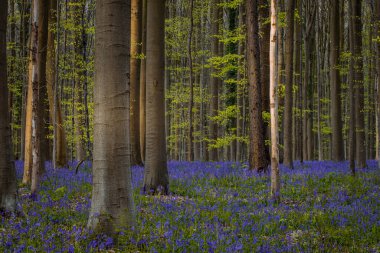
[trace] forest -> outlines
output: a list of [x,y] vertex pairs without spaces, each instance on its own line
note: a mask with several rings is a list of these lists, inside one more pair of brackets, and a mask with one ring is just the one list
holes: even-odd
[[0,252],[328,252],[380,252],[380,0],[71,0],[0,0]]

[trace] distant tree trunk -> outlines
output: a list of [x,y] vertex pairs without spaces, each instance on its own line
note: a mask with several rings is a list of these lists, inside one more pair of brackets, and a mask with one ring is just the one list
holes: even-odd
[[[7,103],[3,103],[0,107],[0,210],[5,211],[14,212],[16,208],[17,187],[16,174],[12,157],[11,142],[11,133],[9,117],[9,109]],[[4,1],[2,8],[0,8],[0,101],[8,101],[7,72],[6,38],[7,22],[8,1]]]
[[131,104],[130,109],[131,113],[130,124],[130,134],[132,151],[132,155],[131,159],[132,165],[142,165],[141,153],[140,146],[140,129],[139,124],[140,112],[139,108],[140,92],[140,60],[138,59],[139,55],[139,43],[141,43],[141,10],[142,0],[132,0],[131,3],[131,87],[130,85],[131,93]]
[[130,20],[131,9],[130,1],[96,0],[96,29],[95,60],[94,115],[94,148],[93,171],[93,185],[90,215],[87,226],[92,230],[112,234],[123,228],[131,228],[135,222],[135,215],[130,166],[130,137],[129,133],[130,105],[129,87],[130,77],[130,31],[131,27]]
[[[268,0],[259,0],[259,20],[260,28],[259,26],[260,42],[260,50],[261,56],[260,54],[261,78],[260,76],[261,82],[261,89],[262,107],[262,111],[268,113],[270,112],[269,103],[269,50],[270,30],[271,27],[268,21],[270,17],[270,8]],[[268,121],[264,121],[264,132],[265,140],[270,140],[270,127]],[[270,156],[269,153],[269,146],[265,145],[266,156],[268,160]]]
[[26,121],[26,111],[28,83],[29,83],[27,77],[29,72],[27,67],[28,61],[26,59],[28,55],[27,48],[27,42],[28,44],[27,35],[27,28],[29,24],[29,20],[25,17],[29,14],[30,8],[27,8],[28,3],[24,2],[20,2],[20,20],[19,39],[21,47],[20,56],[22,59],[22,69],[26,71],[22,76],[23,87],[22,88],[22,101],[21,124],[21,138],[20,142],[21,148],[21,154],[19,159],[25,161],[25,143]]
[[60,100],[57,93],[56,85],[57,85],[56,81],[58,66],[56,62],[56,57],[60,54],[56,54],[55,43],[54,44],[55,36],[53,29],[57,22],[57,0],[49,0],[50,2],[49,23],[47,52],[46,71],[46,81],[48,98],[49,102],[50,112],[50,117],[51,121],[55,123],[53,126],[54,130],[56,133],[54,136],[55,142],[53,146],[53,150],[55,150],[53,157],[55,154],[55,163],[54,167],[64,167],[67,163],[66,141],[66,137],[65,130],[63,126],[63,118],[61,104]]
[[33,27],[35,36],[38,36],[37,43],[37,50],[32,52],[37,54],[34,59],[34,63],[33,90],[33,103],[32,126],[32,148],[33,160],[31,184],[31,193],[35,195],[38,189],[40,174],[44,169],[46,141],[44,128],[45,128],[44,116],[46,107],[44,101],[46,93],[46,66],[47,50],[48,16],[48,5],[42,0],[35,0],[34,10]]
[[251,153],[249,161],[250,169],[260,171],[266,168],[268,164],[265,154],[265,149],[262,112],[261,94],[260,93],[261,89],[260,70],[260,55],[258,35],[259,30],[258,25],[258,0],[246,0],[246,6],[247,14],[246,18],[247,34],[247,60],[248,70],[249,92],[250,129],[250,147]]
[[[354,60],[352,55],[350,59],[349,74],[349,89],[350,111],[350,118],[349,141],[349,157],[351,174],[354,176],[355,174],[355,165],[356,141],[355,120],[356,122],[355,115],[355,100],[356,100],[355,96],[354,81],[355,77],[354,68]],[[355,37],[353,32],[354,28],[354,24],[352,16],[353,14],[352,5],[350,1],[349,6],[349,47],[351,52],[355,51],[354,50],[354,37]]]
[[270,68],[270,96],[271,132],[271,198],[277,202],[281,201],[280,200],[280,182],[279,167],[278,134],[278,96],[277,89],[278,85],[277,80],[276,55],[276,50],[277,36],[276,32],[277,28],[277,0],[271,0],[271,18],[270,41],[270,54],[269,58]]
[[286,30],[286,42],[285,47],[286,55],[285,72],[286,76],[285,99],[285,104],[284,113],[285,111],[284,120],[284,165],[288,167],[293,168],[293,162],[292,147],[293,149],[292,140],[292,129],[293,93],[293,58],[294,36],[294,9],[295,7],[294,0],[288,0],[286,7],[286,21],[287,25]]
[[[298,89],[295,97],[296,99],[296,105],[302,113],[302,100],[300,94],[302,94],[302,49],[301,51],[302,45],[302,37],[301,20],[296,21],[295,34],[295,82]],[[298,115],[295,115],[295,126],[294,126],[296,130],[294,135],[295,155],[295,159],[302,161],[302,120],[302,116],[299,112]],[[297,0],[297,10],[299,15],[302,16],[302,0]]]
[[[237,104],[238,110],[236,124],[236,135],[238,139],[236,146],[236,161],[240,162],[242,159],[243,148],[242,143],[239,139],[243,136],[243,117],[242,113],[243,109],[244,91],[244,86],[241,82],[241,81],[244,77],[244,73],[243,68],[245,67],[244,62],[243,53],[244,55],[244,42],[241,41],[238,46],[238,55],[243,58],[239,61],[239,69],[237,73],[237,79],[239,83],[238,82],[237,89]],[[244,15],[245,7],[243,3],[239,6],[239,27],[243,27],[245,21],[244,20]],[[262,58],[261,56],[260,59]]]
[[[380,131],[380,41],[377,41],[377,52],[376,50],[377,60],[377,123],[378,141],[377,145],[378,149],[377,151],[378,161],[378,166],[380,169],[380,137],[379,139]],[[376,1],[376,11],[375,16],[376,14],[377,27],[376,25],[377,31],[377,35],[379,39],[380,35],[380,1]]]
[[[25,146],[24,157],[24,164],[23,181],[22,179],[23,184],[29,184],[31,180],[32,166],[32,111],[33,89],[33,83],[32,85],[33,77],[33,51],[30,51],[28,67],[28,74],[27,97],[26,113],[25,128],[25,141],[24,148]],[[32,31],[31,36],[30,45],[32,49],[33,43],[33,38],[34,34]]]
[[144,163],[145,159],[145,149],[146,145],[145,141],[146,129],[146,46],[147,14],[147,0],[142,0],[142,21],[141,36],[142,42],[141,53],[144,54],[144,58],[140,60],[141,65],[140,68],[140,89],[139,93],[140,97],[139,101],[140,113],[139,119],[140,123],[140,144],[141,158]]
[[362,32],[361,9],[361,0],[351,0],[352,10],[351,20],[352,24],[352,46],[351,51],[354,63],[354,90],[356,95],[355,100],[355,117],[356,139],[356,160],[358,168],[362,168],[366,167],[365,152],[364,124],[364,92],[363,69],[362,42]]
[[[211,53],[213,57],[219,56],[219,41],[217,37],[215,37],[219,32],[219,9],[218,5],[220,0],[211,0],[211,32],[212,36],[211,43]],[[215,117],[218,112],[218,95],[219,81],[217,77],[213,76],[212,75],[210,83],[211,96],[210,107],[210,117]],[[217,140],[217,136],[218,128],[217,124],[212,120],[210,120],[209,125],[209,136],[210,140],[215,141]],[[210,148],[209,151],[209,159],[212,161],[218,161],[218,150],[215,148]],[[214,68],[212,71],[215,72]]]
[[340,38],[339,9],[339,0],[331,1],[330,12],[330,76],[331,98],[331,114],[332,136],[332,152],[333,160],[340,161],[344,159],[343,154],[342,122],[341,111],[341,94],[339,66],[340,44]]
[[313,141],[313,112],[313,89],[312,66],[312,52],[313,48],[312,44],[314,39],[313,35],[316,10],[316,3],[312,0],[307,0],[305,14],[305,30],[304,34],[305,54],[305,70],[303,88],[303,108],[304,112],[303,119],[303,160],[311,160],[314,158]]
[[165,100],[164,81],[164,61],[165,9],[165,0],[147,0],[147,32],[146,87],[147,85],[146,94],[147,99],[146,104],[146,121],[150,123],[146,125],[146,156],[144,182],[144,192],[149,194],[154,193],[168,194],[169,180],[166,158],[165,114],[164,107]]
[[193,69],[192,48],[193,26],[193,12],[194,0],[190,0],[190,25],[188,43],[188,50],[189,72],[190,70],[189,76],[189,80],[190,96],[188,109],[189,111],[189,122],[188,143],[188,155],[187,159],[188,161],[192,161],[194,160],[193,139],[193,114],[194,94]]

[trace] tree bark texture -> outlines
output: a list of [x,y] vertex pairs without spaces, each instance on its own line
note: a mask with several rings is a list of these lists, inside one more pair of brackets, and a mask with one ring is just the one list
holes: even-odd
[[292,130],[293,94],[293,65],[294,31],[294,9],[295,7],[294,0],[288,0],[286,7],[286,21],[287,25],[286,30],[285,55],[286,59],[285,60],[285,97],[284,120],[284,165],[290,168],[294,167],[293,166],[293,159],[292,150],[293,146],[292,141]]
[[[211,3],[212,8],[211,9],[211,32],[212,36],[211,43],[211,53],[213,57],[219,56],[219,41],[217,37],[215,37],[219,32],[219,9],[218,5],[220,0],[212,0]],[[218,107],[219,85],[219,80],[216,76],[211,76],[210,85],[211,96],[210,107],[210,117],[215,117],[218,112]],[[209,126],[209,139],[213,142],[217,140],[218,134],[218,128],[217,123],[210,119]],[[209,161],[218,161],[218,150],[215,148],[211,148],[209,151]],[[211,72],[215,72],[214,68]]]
[[280,185],[279,162],[278,137],[278,96],[277,89],[278,85],[277,74],[276,60],[277,28],[277,0],[271,0],[271,18],[270,41],[270,54],[269,58],[270,68],[270,96],[271,134],[271,198],[277,202],[280,200]]
[[147,28],[146,24],[147,20],[147,0],[142,0],[142,24],[141,33],[142,44],[141,51],[144,56],[141,60],[140,73],[140,89],[139,93],[140,97],[139,102],[139,107],[140,116],[139,114],[140,128],[140,142],[141,158],[144,163],[145,159],[145,149],[146,145],[145,141],[146,129],[146,32]]
[[131,93],[130,118],[130,129],[131,149],[132,155],[131,159],[132,165],[142,165],[141,153],[140,144],[140,128],[139,124],[140,116],[140,110],[139,106],[140,96],[140,63],[139,56],[140,52],[139,47],[139,43],[141,43],[141,20],[142,0],[131,0],[131,64],[130,62],[131,70],[131,84],[130,89]]
[[164,79],[164,59],[165,11],[165,0],[147,0],[147,33],[146,84],[146,156],[144,182],[144,192],[153,194],[157,193],[168,194],[169,180],[167,167],[166,154],[165,118],[165,102]]
[[339,67],[340,43],[340,30],[339,15],[340,9],[339,0],[331,1],[330,12],[330,76],[331,98],[331,116],[332,138],[332,159],[336,161],[341,161],[344,159],[343,152],[342,119],[341,106],[341,91]]
[[[12,157],[11,142],[11,134],[8,103],[3,103],[0,107],[0,210],[5,211],[14,212],[16,208],[17,187],[16,174]],[[7,65],[6,42],[6,38],[8,1],[4,1],[2,8],[0,8],[0,101],[8,101]]]
[[356,164],[358,168],[362,168],[366,167],[365,152],[364,123],[364,86],[363,73],[362,38],[362,25],[361,14],[362,0],[351,0],[352,10],[351,16],[352,28],[351,32],[353,37],[352,42],[353,44],[351,50],[352,55],[354,63],[353,70],[354,68],[354,78],[355,108],[355,114],[356,144]]
[[130,30],[131,26],[130,21],[131,8],[130,1],[96,0],[96,20],[95,67],[94,108],[94,135],[93,184],[91,208],[87,227],[96,231],[101,231],[109,234],[116,233],[119,229],[132,227],[135,220],[130,167],[130,137],[129,133],[130,107]]
[[260,64],[260,55],[258,35],[259,31],[258,22],[258,0],[246,0],[246,6],[247,14],[246,18],[247,30],[247,59],[248,71],[249,93],[250,128],[250,153],[251,151],[250,160],[250,169],[254,169],[260,171],[267,167],[268,163],[266,159],[265,150],[262,111],[261,93]]

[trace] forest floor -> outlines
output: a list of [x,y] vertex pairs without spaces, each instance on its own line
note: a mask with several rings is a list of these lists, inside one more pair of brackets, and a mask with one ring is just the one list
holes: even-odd
[[[117,241],[104,235],[95,235],[85,230],[91,199],[91,165],[87,164],[81,167],[77,176],[74,170],[65,169],[53,170],[49,165],[43,177],[37,200],[32,200],[27,189],[20,184],[20,206],[25,216],[0,216],[0,252],[209,252],[380,252],[380,173],[375,161],[368,161],[369,168],[358,171],[356,178],[351,177],[347,163],[315,162],[296,163],[294,171],[281,167],[282,199],[280,204],[273,203],[268,197],[270,182],[269,175],[260,176],[248,170],[245,165],[226,162],[217,163],[195,162],[169,162],[171,196],[145,196],[140,194],[143,176],[143,167],[133,167],[133,181],[137,218],[137,231],[131,232],[121,231]],[[22,176],[22,162],[16,162],[18,178]]]

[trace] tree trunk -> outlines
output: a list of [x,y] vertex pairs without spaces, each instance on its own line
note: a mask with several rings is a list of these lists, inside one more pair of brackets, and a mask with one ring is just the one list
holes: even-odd
[[[378,39],[376,49],[377,59],[376,64],[377,62],[377,122],[377,129],[378,137],[377,147],[378,147],[377,151],[378,161],[378,168],[380,168],[380,137],[379,139],[380,131],[380,42]],[[376,1],[376,11],[375,16],[376,14],[377,27],[376,25],[377,31],[377,36],[379,39],[380,35],[380,1]]]
[[[211,39],[211,53],[213,57],[219,56],[219,41],[217,37],[215,37],[219,32],[219,9],[218,5],[220,0],[212,0],[211,5],[211,33],[213,37]],[[215,117],[218,112],[218,95],[219,81],[217,77],[213,76],[212,75],[210,85],[211,94],[210,109],[210,117]],[[211,141],[216,141],[218,136],[217,134],[218,130],[217,123],[210,119],[209,126],[209,137]],[[218,161],[218,150],[215,148],[209,148],[209,161]],[[215,69],[212,69],[212,72],[215,72]]]
[[339,65],[340,45],[340,41],[339,6],[339,0],[331,1],[330,12],[330,76],[331,98],[331,114],[332,136],[332,159],[336,161],[341,161],[344,159],[343,152],[342,124],[341,107],[341,93],[340,80]]
[[132,190],[130,166],[130,137],[129,133],[130,105],[129,89],[130,77],[130,17],[131,11],[130,1],[96,0],[96,26],[95,63],[94,112],[94,148],[93,171],[93,184],[91,208],[87,227],[93,230],[110,234],[114,233],[125,227],[129,228],[133,226],[135,221],[134,208],[134,201],[132,195]]
[[351,51],[354,63],[354,93],[356,94],[355,101],[355,117],[356,139],[356,160],[358,168],[362,168],[366,167],[365,152],[364,124],[364,88],[363,73],[362,38],[362,32],[361,9],[361,0],[351,0],[352,10],[351,20],[352,24],[352,46]]
[[146,121],[150,123],[146,125],[146,156],[144,182],[144,193],[154,193],[168,194],[169,180],[166,158],[165,114],[164,107],[165,100],[164,81],[164,61],[165,9],[165,0],[147,0],[147,37],[146,88],[146,95],[147,99],[146,104]]
[[[244,84],[240,81],[244,78],[244,74],[243,68],[245,67],[244,62],[244,41],[240,41],[238,47],[238,53],[239,57],[243,57],[239,61],[239,66],[237,76],[238,83],[237,86],[237,103],[238,111],[237,109],[236,132],[237,141],[236,146],[236,161],[241,163],[242,159],[242,154],[243,148],[242,143],[239,139],[243,137],[243,117],[242,113],[243,109],[244,91]],[[245,7],[243,3],[239,6],[239,27],[242,27],[244,24],[244,13]],[[262,65],[261,68],[262,71]],[[262,109],[263,111],[263,106]]]
[[[0,106],[0,210],[14,212],[16,208],[17,187],[16,174],[12,157],[11,142],[11,133],[9,117],[9,109],[7,102]],[[7,63],[6,46],[6,38],[8,2],[4,1],[2,8],[0,8],[0,101],[8,101]]]
[[140,61],[138,58],[140,52],[139,47],[139,43],[141,43],[141,14],[142,0],[132,0],[131,3],[131,69],[131,84],[130,88],[131,94],[131,100],[130,111],[131,115],[130,120],[130,129],[131,149],[132,155],[131,159],[132,165],[142,165],[140,145],[140,129],[139,124],[140,112],[139,108],[140,92]]
[[285,90],[284,127],[284,165],[290,168],[293,168],[293,162],[292,147],[293,149],[292,140],[292,122],[293,100],[293,58],[294,36],[294,9],[295,7],[294,0],[288,0],[286,7],[286,21],[287,25],[286,30],[286,42],[285,47],[286,55],[285,64],[286,84]]
[[258,0],[246,0],[246,6],[247,14],[246,18],[247,30],[247,60],[248,70],[249,92],[250,129],[250,151],[251,153],[249,161],[251,170],[258,170],[259,172],[265,169],[268,164],[265,154],[265,149],[262,112],[261,92],[260,65],[260,55],[258,35],[259,30],[258,25]]
[[57,76],[58,66],[56,62],[56,57],[60,54],[56,54],[55,43],[54,44],[55,36],[53,29],[57,22],[57,0],[50,0],[50,5],[48,38],[47,52],[46,71],[46,81],[50,112],[50,118],[52,122],[54,122],[53,128],[55,129],[56,134],[54,135],[55,139],[55,145],[53,145],[53,149],[55,149],[55,162],[54,167],[64,167],[67,163],[66,141],[66,137],[65,130],[63,126],[63,118],[62,114],[61,103],[57,93],[58,91],[56,88],[57,82],[56,78]]
[[[27,102],[26,109],[25,132],[25,141],[24,148],[25,146],[24,157],[24,164],[23,181],[22,179],[23,184],[29,184],[31,180],[32,160],[32,110],[33,88],[32,84],[33,74],[33,53],[34,52],[30,51],[28,67],[28,73]],[[30,45],[32,49],[33,37],[34,35],[32,31],[31,36]]]
[[[302,37],[301,20],[296,21],[295,32],[295,82],[297,86],[297,92],[295,98],[296,102],[295,106],[298,107],[299,111],[302,112],[302,100],[300,94],[302,94]],[[294,147],[295,152],[294,157],[302,162],[302,119],[301,121],[302,116],[299,112],[297,116],[295,114],[295,126],[294,126],[296,130],[294,136],[293,135],[295,148]],[[297,10],[300,16],[302,16],[302,0],[297,0]]]
[[139,93],[140,97],[139,101],[140,113],[139,117],[140,125],[140,144],[141,158],[143,163],[145,160],[145,149],[146,145],[145,141],[146,131],[146,47],[147,15],[147,0],[142,0],[142,22],[141,35],[142,43],[141,52],[144,56],[140,63],[141,64],[140,69],[140,89]]
[[190,0],[190,25],[188,43],[188,50],[189,74],[189,80],[190,96],[188,109],[189,119],[188,145],[188,155],[187,159],[188,161],[192,161],[194,160],[193,139],[193,115],[194,93],[193,70],[192,47],[193,25],[193,12],[194,0]]
[[[349,158],[351,174],[354,176],[355,174],[355,160],[356,140],[355,135],[356,137],[355,124],[355,107],[354,80],[355,76],[354,71],[354,61],[352,55],[350,59],[349,74],[349,89],[350,111],[350,118],[349,141]],[[353,14],[351,1],[349,4],[349,47],[351,52],[354,52],[354,47],[353,20],[351,16]]]
[[[259,0],[259,23],[260,25],[259,30],[259,34],[261,34],[260,39],[260,50],[261,56],[260,54],[261,78],[260,76],[261,82],[261,89],[262,107],[262,111],[269,114],[270,110],[269,105],[269,45],[268,41],[270,40],[270,29],[271,27],[268,21],[270,17],[270,8],[268,0]],[[264,121],[264,132],[265,140],[270,140],[270,130],[269,121]],[[265,145],[266,156],[269,161],[270,154],[269,156],[269,146]]]
[[271,0],[271,18],[270,41],[270,54],[269,58],[270,68],[270,96],[271,134],[271,198],[277,202],[281,201],[280,200],[280,182],[279,167],[278,134],[278,96],[277,89],[278,85],[277,80],[276,55],[277,33],[276,35],[277,27],[277,0]]
[[312,130],[313,126],[313,89],[312,66],[312,52],[313,48],[312,44],[314,39],[313,37],[315,17],[316,11],[316,3],[312,0],[307,0],[305,14],[306,15],[305,19],[306,19],[304,36],[305,52],[305,70],[303,88],[303,108],[304,112],[303,119],[303,160],[310,160],[314,159],[313,142],[313,134]]

